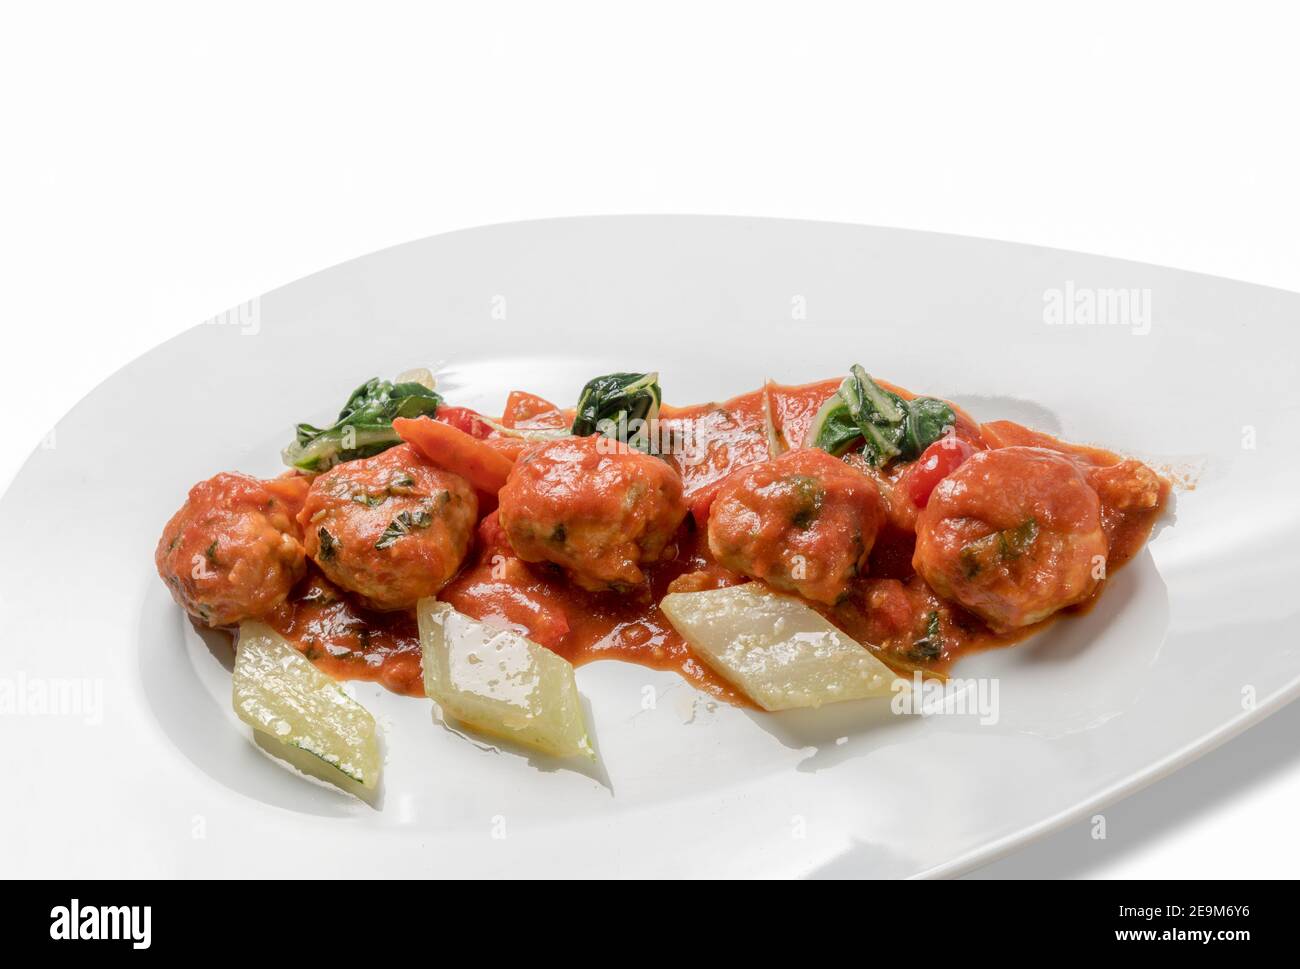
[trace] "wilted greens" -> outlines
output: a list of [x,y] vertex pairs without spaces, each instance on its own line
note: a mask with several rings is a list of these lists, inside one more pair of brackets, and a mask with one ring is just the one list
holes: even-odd
[[594,378],[585,385],[579,398],[571,432],[576,436],[600,435],[616,439],[641,450],[648,450],[651,433],[650,423],[657,418],[661,403],[661,394],[657,373],[615,373]]
[[861,441],[861,453],[873,467],[883,467],[895,459],[914,460],[956,422],[956,417],[950,405],[936,398],[920,397],[908,401],[878,385],[860,365],[854,365],[849,376],[815,415],[809,434],[812,445],[838,456],[856,448]]
[[416,382],[393,383],[373,377],[351,394],[334,424],[324,429],[303,423],[296,426],[296,440],[284,449],[282,456],[287,465],[309,472],[322,472],[338,463],[374,455],[402,442],[392,427],[392,421],[397,417],[410,418],[435,414],[442,401],[441,396],[424,384]]

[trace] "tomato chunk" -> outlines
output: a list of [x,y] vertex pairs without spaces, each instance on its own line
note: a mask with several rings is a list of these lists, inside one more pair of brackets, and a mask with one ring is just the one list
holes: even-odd
[[905,495],[919,508],[925,508],[934,489],[938,483],[954,471],[975,452],[975,448],[967,442],[952,435],[947,435],[928,447],[917,461],[903,471],[898,483],[898,490]]
[[477,439],[486,439],[492,432],[492,428],[483,420],[481,415],[469,408],[443,405],[438,408],[434,419],[452,426]]
[[517,390],[512,392],[507,399],[501,423],[507,427],[514,428],[526,423],[532,426],[542,426],[567,427],[570,422],[554,404],[542,398],[527,392]]

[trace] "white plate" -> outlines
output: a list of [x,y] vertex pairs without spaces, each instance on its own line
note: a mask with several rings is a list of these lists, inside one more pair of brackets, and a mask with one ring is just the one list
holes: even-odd
[[[905,875],[958,873],[1161,775],[1280,707],[1300,686],[1295,627],[1299,589],[1296,417],[1300,410],[1300,296],[1243,284],[1102,258],[980,240],[842,225],[702,217],[626,217],[521,223],[434,237],[359,259],[278,290],[219,325],[199,326],[134,362],[85,399],[28,462],[0,506],[4,635],[0,687],[22,688],[29,715],[1,717],[9,786],[0,814],[17,843],[4,860],[5,875]],[[1148,549],[1115,578],[1098,608],[1021,645],[959,664],[957,676],[997,678],[1001,717],[990,726],[968,716],[900,717],[871,702],[772,716],[713,706],[676,677],[608,661],[580,669],[605,773],[594,776],[477,747],[433,724],[430,704],[359,683],[356,695],[387,723],[388,760],[381,810],[305,782],[255,747],[231,712],[222,640],[198,637],[153,572],[154,541],[191,483],[224,468],[271,475],[294,421],[324,421],[362,378],[431,363],[453,402],[496,412],[515,386],[568,403],[588,376],[616,369],[659,369],[667,399],[687,403],[747,391],[769,376],[788,384],[842,373],[855,361],[900,384],[956,399],[980,418],[1010,417],[1074,440],[1098,442],[1198,474]],[[1146,291],[1151,323],[1087,326],[1047,326],[1044,300],[1067,288]],[[33,715],[37,695],[86,680],[91,692],[58,715]]]

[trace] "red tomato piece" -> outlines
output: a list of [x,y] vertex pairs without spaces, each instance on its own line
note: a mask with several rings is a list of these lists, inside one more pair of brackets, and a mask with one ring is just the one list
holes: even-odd
[[551,425],[557,426],[567,423],[558,408],[548,401],[526,391],[512,391],[507,400],[501,423],[505,426],[513,428],[523,423]]
[[954,471],[975,452],[975,448],[965,441],[951,435],[947,435],[928,447],[919,458],[900,475],[897,488],[919,508],[925,508],[934,489],[938,483]]
[[443,405],[438,407],[435,416],[436,420],[450,425],[477,439],[486,439],[492,432],[492,428],[483,420],[481,415],[469,408]]

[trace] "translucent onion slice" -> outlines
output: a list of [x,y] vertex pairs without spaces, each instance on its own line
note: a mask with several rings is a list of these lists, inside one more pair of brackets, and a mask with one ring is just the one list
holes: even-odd
[[714,590],[666,595],[660,608],[704,663],[766,710],[776,711],[892,694],[896,675],[870,652],[800,600],[772,592],[758,582]]

